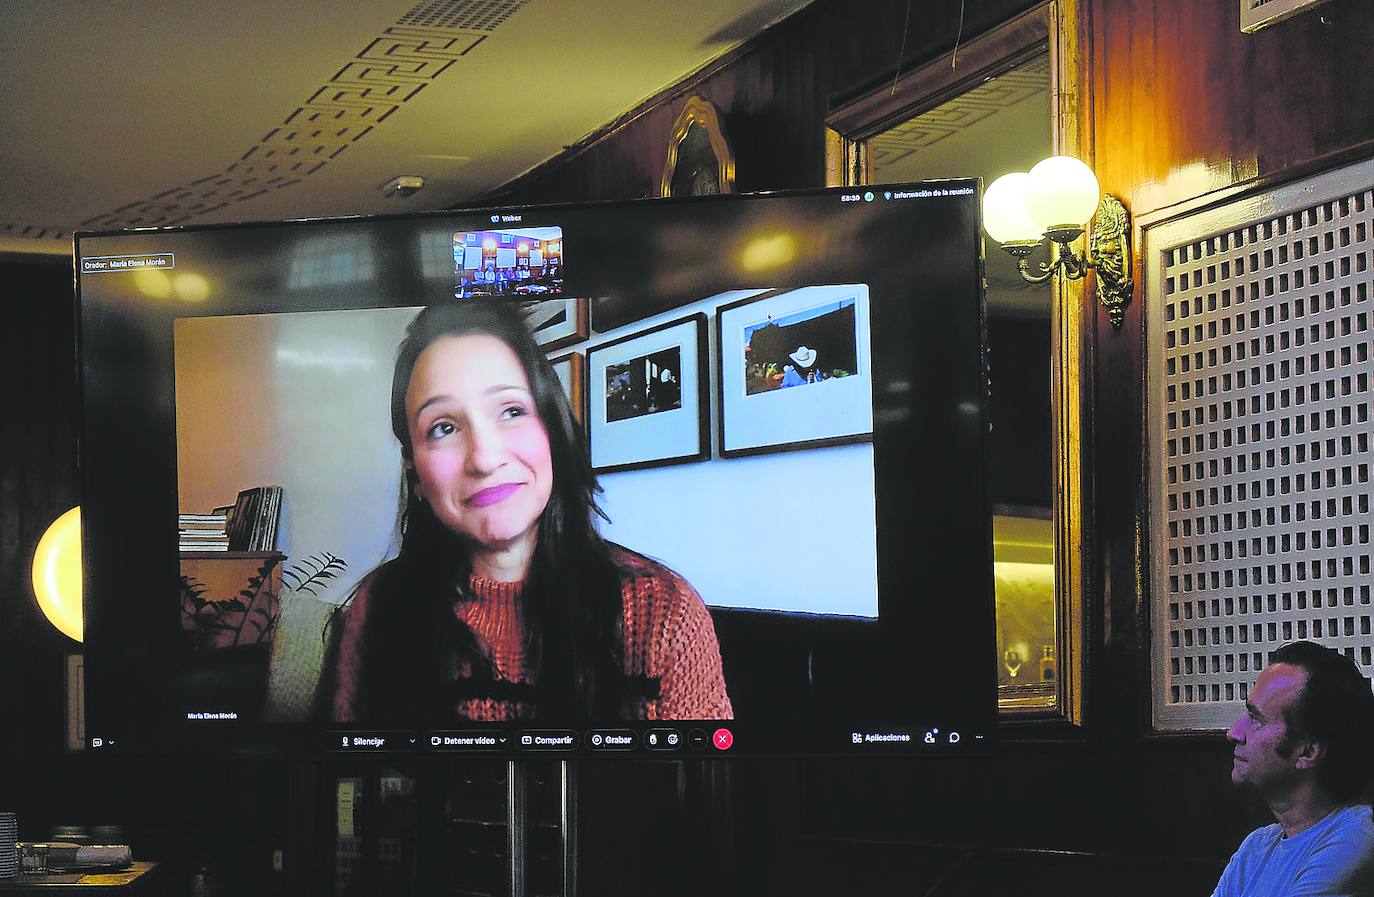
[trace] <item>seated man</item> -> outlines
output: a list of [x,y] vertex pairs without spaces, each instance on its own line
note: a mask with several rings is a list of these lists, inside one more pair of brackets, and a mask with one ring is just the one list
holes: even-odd
[[1245,839],[1225,869],[1212,897],[1327,895],[1374,895],[1374,823],[1364,792],[1370,778],[1374,731],[1374,693],[1356,665],[1341,653],[1310,642],[1294,642],[1271,653],[1269,666],[1261,672],[1246,702],[1247,712],[1225,733],[1234,746],[1232,782],[1251,788],[1266,802],[1277,823],[1255,830]]

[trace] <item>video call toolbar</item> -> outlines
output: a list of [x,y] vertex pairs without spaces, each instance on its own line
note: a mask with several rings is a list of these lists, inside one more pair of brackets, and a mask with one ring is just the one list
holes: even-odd
[[[723,724],[708,722],[668,723],[637,728],[617,727],[578,729],[540,727],[535,728],[447,729],[429,731],[369,729],[324,731],[310,738],[319,753],[395,753],[528,755],[539,754],[635,754],[724,756],[740,749],[735,730]],[[964,752],[991,746],[987,733],[934,726],[915,729],[850,730],[834,733],[833,754]],[[100,736],[87,735],[87,748],[103,752],[147,751],[148,744],[118,740],[107,734]],[[213,714],[222,719],[229,714]],[[211,717],[203,714],[191,718]]]
[[[471,753],[475,752],[510,753],[563,753],[584,752],[601,753],[729,753],[736,745],[736,734],[725,725],[665,725],[636,730],[627,728],[595,728],[584,730],[549,728],[498,730],[438,730],[420,733],[399,731],[334,731],[323,734],[322,748],[328,752],[390,752]],[[988,744],[987,734],[933,726],[915,731],[899,730],[868,730],[847,732],[836,752],[962,750]]]
[[321,747],[328,752],[393,752],[470,753],[477,752],[566,753],[580,751],[615,753],[640,752],[672,753],[727,752],[734,746],[735,738],[731,730],[723,726],[689,727],[665,725],[641,730],[614,728],[596,728],[585,730],[550,728],[503,730],[437,730],[420,733],[407,731],[337,731],[322,733]]

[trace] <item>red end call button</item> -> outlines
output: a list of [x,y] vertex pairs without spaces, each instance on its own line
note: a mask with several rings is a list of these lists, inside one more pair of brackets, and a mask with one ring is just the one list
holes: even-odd
[[733,735],[729,729],[722,727],[714,731],[712,738],[712,744],[717,750],[724,751],[731,748],[734,740]]

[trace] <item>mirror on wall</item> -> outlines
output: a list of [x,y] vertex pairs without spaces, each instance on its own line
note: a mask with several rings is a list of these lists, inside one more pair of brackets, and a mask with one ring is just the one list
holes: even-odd
[[[1082,286],[1026,283],[1018,274],[1014,258],[992,247],[986,252],[990,443],[989,495],[992,501],[999,706],[1005,715],[1082,723],[1083,562],[1079,358],[1082,335],[1077,308]],[[827,117],[827,179],[834,184],[870,184],[950,177],[982,177],[985,186],[1007,171],[1027,170],[1042,158],[1075,150],[1077,133],[1076,109],[1059,100],[1075,92],[1073,4],[1052,0],[1019,15],[944,55],[832,108]]]
[[[1054,585],[1054,544],[1052,523],[1051,284],[1028,285],[1016,272],[1015,260],[1004,252],[987,254],[987,301],[990,380],[990,443],[989,490],[994,509],[993,519],[999,698],[1018,705],[1055,703],[1058,649]],[[1025,170],[1052,153],[1050,62],[1048,48],[1012,68],[877,133],[867,140],[871,183],[897,182],[932,178],[980,176],[986,184],[1008,171]]]

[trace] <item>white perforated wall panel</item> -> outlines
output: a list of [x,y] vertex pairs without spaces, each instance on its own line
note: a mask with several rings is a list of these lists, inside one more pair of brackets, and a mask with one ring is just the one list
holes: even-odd
[[1371,666],[1371,492],[1371,282],[1374,257],[1374,161],[1148,228],[1145,237],[1148,302],[1148,424],[1150,460],[1154,721],[1159,730],[1226,728],[1239,716],[1250,685],[1274,648],[1295,639],[1310,639],[1344,650],[1369,674]]

